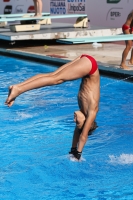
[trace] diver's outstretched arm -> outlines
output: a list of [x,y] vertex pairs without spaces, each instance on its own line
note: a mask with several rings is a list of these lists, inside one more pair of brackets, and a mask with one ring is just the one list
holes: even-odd
[[98,111],[98,107],[95,108],[89,112],[88,118],[87,116],[86,118],[83,129],[81,133],[79,138],[78,151],[81,152],[82,152],[82,150],[87,140],[88,136],[88,134],[94,121],[96,117],[96,115]]

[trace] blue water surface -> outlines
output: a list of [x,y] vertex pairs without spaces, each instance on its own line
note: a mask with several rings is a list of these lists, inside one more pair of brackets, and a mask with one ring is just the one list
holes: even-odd
[[8,86],[22,81],[30,77],[39,73],[45,73],[53,71],[57,68],[55,66],[30,62],[8,57],[0,56],[0,137],[0,200],[92,200],[112,200],[116,199],[127,200],[133,200],[133,85],[132,83],[104,77],[101,77],[101,93],[99,111],[97,116],[97,120],[98,127],[88,139],[87,143],[83,151],[82,161],[78,162],[73,162],[69,157],[68,153],[71,147],[73,132],[75,125],[73,119],[73,112],[78,109],[77,100],[77,96],[80,80],[73,81],[64,83],[60,85],[33,90],[19,96],[12,107],[8,108],[4,103],[8,94]]

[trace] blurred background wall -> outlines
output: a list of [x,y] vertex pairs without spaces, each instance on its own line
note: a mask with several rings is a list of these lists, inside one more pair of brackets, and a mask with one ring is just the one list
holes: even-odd
[[[87,14],[89,19],[92,26],[119,28],[125,23],[128,14],[133,8],[133,0],[42,0],[43,4],[43,12],[50,12],[52,16],[53,15],[57,15],[62,14],[60,15],[79,13],[85,13]],[[32,0],[0,0],[2,2],[0,5],[0,14],[21,13],[34,12],[34,5]],[[70,18],[66,19],[62,19],[54,20],[54,21],[58,22],[57,21],[65,23],[75,23],[75,19],[73,18]]]

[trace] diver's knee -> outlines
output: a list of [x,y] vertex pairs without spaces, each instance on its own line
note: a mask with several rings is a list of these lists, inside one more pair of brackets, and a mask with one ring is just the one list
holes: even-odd
[[60,84],[64,82],[66,81],[63,79],[64,78],[57,74],[54,75],[52,75],[54,83],[56,84]]

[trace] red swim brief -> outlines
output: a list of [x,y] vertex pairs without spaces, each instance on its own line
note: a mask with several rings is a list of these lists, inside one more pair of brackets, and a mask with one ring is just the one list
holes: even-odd
[[122,27],[123,33],[125,30],[129,30],[130,32],[130,34],[133,30],[133,27],[131,27],[128,25],[124,24]]
[[128,29],[130,30],[130,26],[129,26],[125,24],[122,26],[122,30],[124,31]]
[[86,57],[91,61],[92,65],[92,67],[89,73],[89,75],[91,75],[95,73],[95,72],[98,68],[98,66],[96,60],[92,57],[88,55],[84,54],[83,55],[82,54],[80,58],[85,57]]

